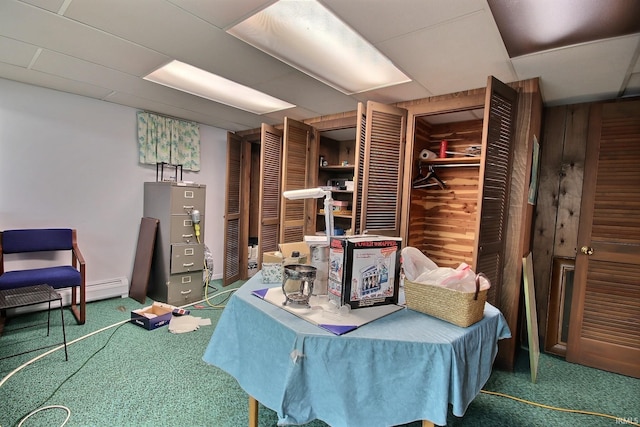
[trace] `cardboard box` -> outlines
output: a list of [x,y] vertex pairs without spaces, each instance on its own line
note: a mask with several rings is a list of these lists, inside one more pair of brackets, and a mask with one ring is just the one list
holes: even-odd
[[264,252],[263,255],[263,263],[269,263],[267,264],[276,263],[282,263],[283,261],[283,257],[281,252],[277,251],[273,251],[269,252]]
[[152,330],[168,324],[172,316],[172,311],[176,308],[175,306],[158,302],[154,302],[151,306],[145,307],[131,312],[131,322],[148,330]]
[[390,304],[398,304],[401,238],[383,236],[365,235],[360,236],[332,237],[330,245],[328,291],[329,299],[340,305],[350,305],[351,309]]
[[[285,259],[285,263],[287,262],[286,259],[292,257],[292,253],[296,251],[299,253],[299,259],[297,263],[306,264],[310,254],[310,249],[306,242],[296,242],[294,243],[283,243],[279,244],[280,251]],[[295,262],[295,260],[292,261]]]
[[[310,257],[310,249],[306,242],[297,242],[293,243],[287,243],[279,244],[280,252],[267,252],[263,253],[262,271],[262,282],[269,284],[282,283],[283,277],[283,266],[286,264],[308,264]],[[298,251],[299,257],[292,257],[292,253]]]

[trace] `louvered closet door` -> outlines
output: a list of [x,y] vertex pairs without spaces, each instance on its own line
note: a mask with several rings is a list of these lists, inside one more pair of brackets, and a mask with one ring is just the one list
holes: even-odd
[[569,334],[566,357],[569,361],[640,378],[640,101],[594,104],[591,109],[584,178]]
[[280,216],[279,214],[281,198],[281,179],[282,139],[283,132],[271,126],[263,124],[261,128],[261,154],[260,177],[260,200],[258,229],[259,249],[258,266],[262,264],[262,253],[278,250]]
[[362,234],[361,219],[363,192],[364,169],[364,165],[366,141],[366,111],[363,103],[359,102],[357,108],[356,130],[357,146],[358,152],[355,156],[354,175],[354,194],[352,228],[355,234]]
[[483,137],[482,148],[485,158],[480,167],[479,192],[479,200],[478,204],[481,208],[476,234],[478,241],[476,254],[475,271],[484,273],[489,279],[492,285],[486,298],[492,305],[499,306],[504,260],[506,224],[508,214],[513,136],[515,123],[517,100],[517,92],[493,77],[489,77],[486,95],[483,125]]
[[[312,128],[308,125],[285,117],[284,126],[283,156],[282,165],[282,191],[305,189],[311,187],[313,182],[310,170],[310,141]],[[281,206],[280,243],[302,242],[305,234],[310,234],[312,222],[311,214],[312,200],[288,200],[282,196]]]
[[400,216],[402,185],[402,176],[404,157],[407,112],[403,109],[369,101],[367,105],[362,190],[361,230],[367,233],[394,236],[400,236]]
[[241,138],[232,133],[227,133],[227,172],[226,183],[227,181],[224,226],[224,255],[223,278],[223,285],[228,285],[240,279],[241,258],[246,251],[246,245],[241,245],[241,213],[242,209],[241,184],[241,172],[242,152],[243,142]]

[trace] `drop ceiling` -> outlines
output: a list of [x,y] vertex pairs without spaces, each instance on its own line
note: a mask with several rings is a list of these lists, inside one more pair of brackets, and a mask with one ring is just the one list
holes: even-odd
[[[392,60],[412,81],[408,83],[348,96],[273,58],[228,34],[226,29],[274,2],[261,0],[0,0],[0,78],[22,82],[177,117],[233,131],[257,128],[262,123],[279,124],[285,116],[299,120],[353,110],[359,102],[373,101],[392,103],[483,87],[491,74],[506,83],[540,76],[544,103],[548,106],[640,95],[640,32],[510,57],[487,0],[319,0]],[[265,115],[256,115],[144,80],[143,76],[174,59],[193,65],[294,104],[294,108]]]

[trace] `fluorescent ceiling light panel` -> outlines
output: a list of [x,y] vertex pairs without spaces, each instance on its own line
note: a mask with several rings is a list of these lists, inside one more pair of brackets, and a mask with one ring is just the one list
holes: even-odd
[[257,114],[264,114],[295,107],[294,105],[240,84],[179,61],[174,60],[144,77],[144,79],[150,81],[239,109]]
[[348,95],[411,81],[406,75],[394,66],[392,62],[358,34],[315,0],[280,0],[228,30],[232,35],[336,89]]

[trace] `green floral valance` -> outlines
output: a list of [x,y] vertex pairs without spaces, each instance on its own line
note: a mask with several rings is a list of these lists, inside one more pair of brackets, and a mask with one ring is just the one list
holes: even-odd
[[137,112],[138,132],[139,160],[142,164],[155,164],[164,162],[173,165],[182,165],[183,170],[200,171],[200,140],[199,127],[197,123],[179,120],[146,112]]

